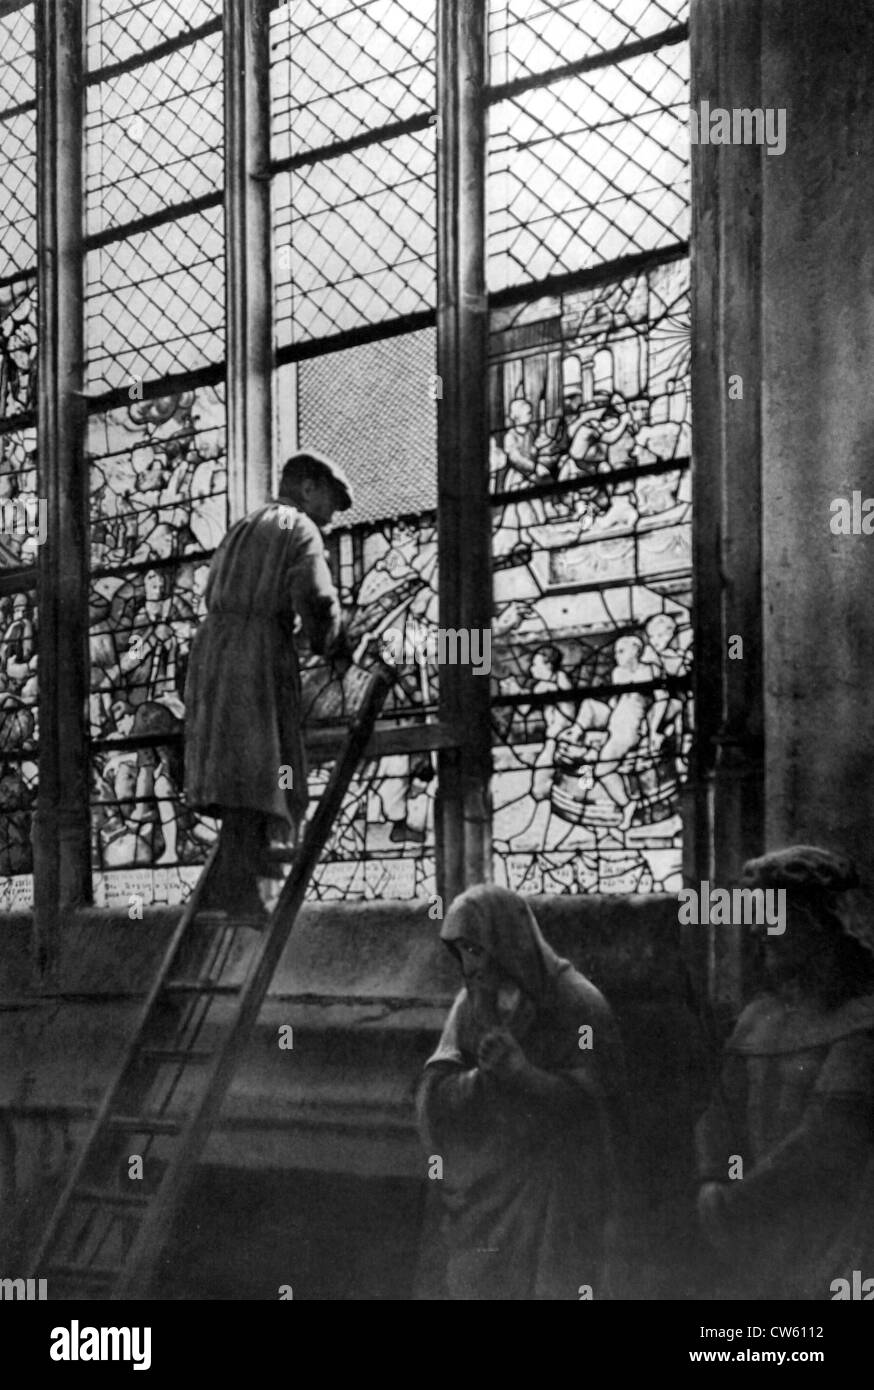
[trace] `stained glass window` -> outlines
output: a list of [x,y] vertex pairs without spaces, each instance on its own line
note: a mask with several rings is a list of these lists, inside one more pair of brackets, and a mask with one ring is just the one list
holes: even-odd
[[[494,523],[493,725],[495,877],[529,891],[662,890],[677,886],[681,840],[679,802],[691,740],[690,686],[688,149],[679,132],[688,99],[686,0],[492,0],[488,6],[487,241],[491,322],[489,463]],[[210,558],[228,525],[224,391],[223,44],[220,0],[88,0],[86,12],[85,189],[86,375],[90,512],[90,614],[93,861],[98,902],[140,891],[153,902],[185,896],[217,830],[185,808],[181,774],[185,670]],[[436,765],[430,737],[438,713],[436,476],[435,273],[435,6],[406,0],[270,4],[271,190],[279,461],[298,445],[325,449],[349,470],[357,502],[327,539],[355,637],[400,644],[399,679],[314,883],[313,896],[421,896],[434,887]],[[35,112],[33,4],[2,6],[4,68],[0,93],[0,503],[24,502],[38,487],[36,435]],[[5,720],[0,769],[0,880],[7,884],[27,873],[37,751],[35,537],[4,526],[0,535],[0,719]],[[304,670],[313,794],[317,796],[356,692],[313,657]]]
[[[131,892],[152,903],[175,902],[187,896],[218,830],[214,822],[190,812],[184,803],[182,765],[185,677],[191,641],[201,615],[209,558],[228,528],[224,387],[213,383],[224,354],[223,109],[221,6],[217,0],[186,5],[160,0],[121,7],[91,0],[87,47],[91,58],[86,123],[86,332],[89,392],[112,392],[112,409],[91,408],[88,437],[91,578],[89,619],[92,851],[97,903],[126,902]],[[192,384],[181,390],[171,379],[181,372]]]
[[[495,91],[490,124],[489,281],[500,297],[492,311],[489,385],[494,536],[493,717],[493,833],[496,880],[524,892],[671,892],[681,885],[680,790],[687,772],[691,735],[689,296],[687,253],[688,169],[675,135],[687,99],[686,46],[671,35],[665,46],[623,60],[622,49],[632,38],[659,34],[683,14],[679,6],[634,4],[523,5],[492,6],[492,82],[523,80],[523,90],[507,98]],[[550,70],[605,50],[617,50],[570,77]],[[610,264],[634,254],[645,267],[633,274],[610,273]]]
[[[189,29],[191,7],[180,4],[130,5],[123,16],[112,6],[91,0],[88,31],[90,52],[104,54],[103,65],[91,71],[87,92],[86,137],[86,301],[88,389],[95,394],[129,383],[197,369],[222,359],[224,346],[222,62],[219,3],[196,6],[204,21],[211,14],[214,22],[167,52],[166,35]],[[106,61],[106,52],[123,28],[125,61]],[[132,34],[143,34],[144,50],[129,51]]]
[[32,573],[40,542],[45,539],[45,508],[40,505],[36,443],[37,293],[36,262],[36,83],[33,3],[6,7],[0,17],[0,308],[0,576],[4,581],[0,594],[0,909],[27,907],[32,899],[31,823],[37,787],[38,710],[37,697],[37,615]]
[[[271,15],[271,67],[275,318],[278,353],[289,355],[276,393],[284,448],[311,446],[328,452],[347,468],[357,495],[355,507],[330,534],[329,545],[355,639],[395,642],[400,660],[399,678],[378,730],[387,751],[360,768],[310,891],[313,897],[420,897],[434,888],[435,754],[408,744],[437,715],[438,669],[428,658],[428,636],[437,626],[435,335],[433,330],[435,243],[434,6],[388,0],[279,5]],[[304,670],[313,799],[328,776],[327,752],[357,694],[315,659]],[[353,342],[363,329],[369,340]]]
[[489,12],[490,81],[495,84],[519,80],[627,46],[633,42],[662,34],[687,18],[689,0],[491,0]]

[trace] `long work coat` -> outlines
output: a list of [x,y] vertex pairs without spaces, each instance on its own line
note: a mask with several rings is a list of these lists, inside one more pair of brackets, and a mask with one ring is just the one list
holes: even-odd
[[728,1266],[728,1297],[829,1300],[834,1279],[851,1278],[855,1269],[874,1274],[874,996],[859,996],[829,1011],[809,1001],[788,1005],[769,993],[747,1006],[726,1046],[721,1082],[697,1130],[700,1178],[725,1184],[722,1211],[711,1221],[711,1233]]
[[[448,942],[462,938],[479,946],[524,991],[531,1019],[518,1040],[529,1062],[560,1081],[551,1100],[530,1096],[512,1086],[490,1084],[478,1067],[478,1043],[491,1024],[467,987],[457,995],[438,1046],[427,1063],[418,1098],[421,1130],[430,1152],[443,1158],[441,1194],[447,1209],[448,1289],[451,1298],[466,1300],[577,1300],[584,1284],[598,1300],[607,1294],[608,1234],[616,1212],[623,1074],[619,1037],[606,1000],[592,984],[549,947],[526,900],[498,886],[482,885],[463,894],[452,906],[440,935]],[[582,1026],[590,1028],[591,1047],[581,1047]]]
[[327,563],[322,535],[314,522],[288,502],[271,501],[238,522],[228,533],[212,560],[206,591],[207,616],[194,637],[185,691],[186,723],[185,781],[187,802],[196,809],[218,816],[230,808],[250,809],[290,825],[296,825],[307,805],[307,775],[301,723],[300,677],[294,635],[296,617],[312,649],[320,655],[329,651],[340,630],[340,606]]

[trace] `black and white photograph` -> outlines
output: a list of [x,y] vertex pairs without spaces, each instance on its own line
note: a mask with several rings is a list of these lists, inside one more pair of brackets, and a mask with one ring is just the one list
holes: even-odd
[[33,1363],[116,1360],[151,1368],[145,1313],[89,1305],[291,1302],[560,1301],[684,1306],[676,1361],[825,1362],[823,1317],[781,1305],[874,1300],[874,316],[874,5],[853,0],[0,0],[0,1303],[49,1303],[55,1327]]

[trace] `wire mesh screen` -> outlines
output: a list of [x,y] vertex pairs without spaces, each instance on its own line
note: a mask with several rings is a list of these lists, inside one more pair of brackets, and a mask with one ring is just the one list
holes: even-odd
[[435,6],[432,0],[403,4],[393,0],[372,0],[358,5],[339,0],[317,3],[311,0],[279,5],[271,15],[271,79],[274,158],[280,159],[344,141],[352,136],[431,111],[434,105]]
[[343,464],[356,491],[354,511],[342,514],[344,525],[415,513],[436,507],[436,420],[438,383],[435,374],[435,330],[427,329],[306,360],[298,364],[298,423],[300,446],[320,448]]
[[606,67],[586,77],[572,77],[498,103],[491,111],[488,232],[490,286],[493,290],[585,268],[629,254],[649,251],[687,237],[689,210],[688,139],[680,123],[688,104],[688,51],[680,45]]
[[687,18],[689,0],[492,0],[489,10],[490,83],[500,84],[551,70],[658,34]]

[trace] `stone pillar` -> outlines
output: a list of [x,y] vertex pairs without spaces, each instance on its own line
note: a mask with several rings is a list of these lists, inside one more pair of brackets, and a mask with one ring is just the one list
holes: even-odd
[[866,4],[836,5],[826,0],[769,0],[764,11],[762,94],[765,105],[786,110],[786,153],[764,158],[764,338],[763,517],[765,574],[767,835],[769,848],[793,841],[811,841],[850,851],[869,872],[874,808],[872,684],[874,669],[874,536],[832,534],[830,505],[835,498],[874,497],[874,238],[871,231],[874,214],[874,7]]

